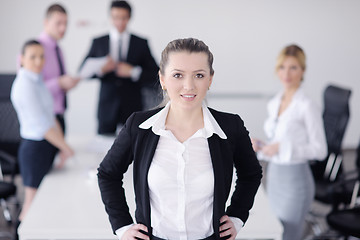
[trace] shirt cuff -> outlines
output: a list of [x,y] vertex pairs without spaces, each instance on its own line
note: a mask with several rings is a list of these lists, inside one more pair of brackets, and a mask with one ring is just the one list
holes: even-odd
[[97,75],[95,76],[99,78],[103,77],[104,74],[103,73],[101,68],[97,70],[95,74]]
[[142,68],[139,66],[134,66],[131,72],[131,78],[133,82],[137,82],[140,78],[142,72]]
[[229,216],[230,219],[233,223],[235,227],[237,233],[241,230],[244,224],[242,220],[240,218],[232,217]]
[[115,231],[116,234],[119,240],[121,240],[123,235],[128,229],[134,225],[135,224],[129,224],[131,225],[127,225],[120,228]]

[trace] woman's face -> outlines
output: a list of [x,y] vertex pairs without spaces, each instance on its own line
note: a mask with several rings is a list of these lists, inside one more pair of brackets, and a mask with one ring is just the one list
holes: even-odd
[[174,107],[185,110],[192,110],[201,108],[203,99],[204,99],[209,88],[212,82],[213,75],[210,74],[210,68],[208,62],[208,56],[204,53],[190,53],[186,51],[181,52],[173,52],[169,54],[168,62],[165,67],[163,76],[160,72],[160,81],[162,88],[167,90],[167,93],[171,101],[171,106]]
[[21,61],[23,68],[35,73],[40,73],[42,70],[43,66],[45,62],[44,55],[44,50],[42,46],[40,45],[31,45],[27,47],[26,47],[25,51],[21,58]]
[[300,85],[303,77],[304,71],[301,66],[299,62],[295,57],[289,56],[285,58],[283,62],[279,67],[277,71],[278,76],[280,80],[285,88],[286,89],[291,89],[298,88]]

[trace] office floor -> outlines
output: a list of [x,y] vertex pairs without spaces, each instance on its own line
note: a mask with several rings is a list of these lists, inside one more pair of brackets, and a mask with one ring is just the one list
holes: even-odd
[[[7,240],[12,239],[15,230],[13,225],[8,225],[2,213],[2,209],[1,208],[0,217],[0,240]],[[344,150],[344,167],[345,171],[350,170],[354,168],[355,154],[355,150]],[[321,215],[324,215],[330,211],[330,207],[314,201],[312,209],[317,213]],[[24,198],[24,193],[22,185],[22,181],[20,176],[17,176],[15,180],[16,184],[18,187],[17,197],[21,204]],[[8,205],[10,209],[12,216],[15,216],[19,213],[14,204],[14,201],[11,201]],[[326,221],[322,218],[318,218],[320,225],[322,229],[327,229]],[[309,224],[306,234],[308,236],[312,234],[312,230]],[[349,238],[349,240],[358,240],[360,239],[354,238]],[[266,168],[266,164],[263,164],[263,167]],[[265,180],[263,184],[266,184]]]

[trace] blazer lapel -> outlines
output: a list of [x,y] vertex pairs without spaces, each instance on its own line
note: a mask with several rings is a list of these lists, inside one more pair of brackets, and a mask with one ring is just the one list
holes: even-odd
[[[153,133],[151,129],[143,130],[141,128],[135,144],[135,153],[138,153],[138,155],[134,157],[134,175],[134,179],[135,189],[138,189],[138,194],[137,194],[140,206],[136,206],[144,210],[142,212],[144,215],[142,216],[136,216],[138,220],[143,219],[144,223],[148,228],[150,233],[151,233],[150,201],[149,194],[148,180],[147,178],[149,169],[159,140],[159,136]],[[138,211],[137,214],[141,213],[141,211]]]
[[134,52],[136,49],[134,45],[134,39],[132,34],[130,34],[129,47],[126,59],[126,62],[132,63],[131,55],[132,56],[134,56],[133,50]]
[[214,185],[213,220],[213,225],[215,234],[218,240],[220,238],[219,233],[220,219],[225,213],[225,206],[227,199],[228,194],[230,190],[232,180],[233,170],[233,163],[232,152],[226,139],[222,139],[217,135],[215,134],[209,138],[208,141],[213,168],[214,174]]
[[101,42],[98,42],[102,45],[97,47],[100,49],[102,49],[102,55],[105,56],[110,55],[110,38],[108,34],[105,38],[103,38]]

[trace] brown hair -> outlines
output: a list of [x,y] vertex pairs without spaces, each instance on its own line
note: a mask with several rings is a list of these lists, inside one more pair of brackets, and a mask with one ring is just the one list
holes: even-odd
[[21,54],[24,55],[26,51],[26,49],[30,46],[32,46],[37,45],[42,46],[40,42],[36,40],[32,39],[31,39],[27,41],[26,41],[23,46],[22,49]]
[[212,66],[213,62],[213,55],[210,51],[208,46],[202,41],[194,38],[186,38],[184,39],[177,39],[170,42],[168,44],[162,52],[161,57],[160,64],[159,69],[160,67],[160,72],[163,76],[164,74],[165,68],[168,62],[169,56],[170,53],[175,52],[183,52],[185,51],[191,53],[195,52],[196,53],[203,53],[207,54],[208,58],[208,62],[210,70],[210,74],[212,75],[214,74],[214,70]]
[[54,12],[58,12],[62,13],[67,14],[65,8],[59,4],[53,4],[49,6],[46,12],[46,16],[47,18],[51,16]]
[[279,68],[283,63],[286,57],[290,57],[288,56],[294,57],[297,59],[303,71],[305,71],[306,67],[306,59],[304,51],[298,45],[292,44],[293,45],[286,46],[280,53],[277,59],[277,61],[275,69],[278,70]]
[[[162,51],[161,58],[159,66],[161,75],[162,74],[163,76],[165,72],[165,68],[168,63],[169,58],[169,54],[173,52],[184,52],[194,53],[192,52],[199,53],[203,53],[207,54],[208,58],[208,62],[210,70],[210,74],[212,75],[214,74],[214,70],[212,66],[213,62],[213,55],[210,51],[208,46],[202,41],[194,38],[186,38],[184,39],[177,39],[172,41],[168,43],[164,50]],[[166,90],[162,90],[162,97],[163,99],[162,103],[160,103],[159,107],[163,106],[167,105],[166,104],[169,100]]]
[[131,17],[131,13],[132,11],[131,7],[129,3],[125,1],[113,0],[111,3],[110,9],[115,8],[122,8],[127,10],[129,14],[129,17]]

